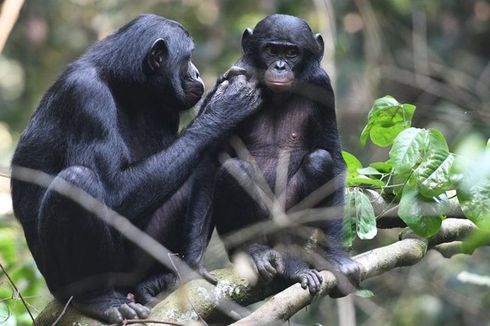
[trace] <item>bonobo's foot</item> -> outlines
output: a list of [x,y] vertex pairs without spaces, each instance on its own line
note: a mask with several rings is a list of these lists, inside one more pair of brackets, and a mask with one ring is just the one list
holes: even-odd
[[170,289],[174,288],[177,283],[177,276],[173,273],[166,273],[152,276],[139,284],[136,288],[134,294],[137,301],[143,304],[147,305],[152,306],[158,302],[157,296],[161,293]]
[[150,309],[129,299],[119,292],[109,291],[101,294],[87,295],[81,298],[74,299],[73,304],[74,307],[81,312],[96,319],[113,324],[117,324],[121,323],[126,319],[146,319],[149,315]]
[[328,269],[332,271],[336,277],[337,281],[337,285],[335,289],[330,292],[330,296],[336,298],[345,296],[359,288],[360,280],[360,266],[356,262],[346,255],[339,255],[331,257],[327,261],[332,265]]
[[279,252],[270,248],[270,247],[263,245],[255,244],[248,247],[247,251],[253,261],[258,274],[261,279],[266,282],[270,282],[277,274],[283,274],[285,269],[284,263],[282,257]]
[[317,294],[320,289],[323,279],[320,274],[316,269],[303,269],[305,270],[298,271],[296,275],[292,279],[300,283],[303,289],[308,289],[311,294]]
[[299,282],[303,289],[308,289],[311,294],[316,294],[320,289],[323,279],[318,271],[318,270],[310,268],[310,266],[300,258],[293,256],[284,256],[283,259],[285,263],[285,269],[281,276],[289,281],[295,282]]

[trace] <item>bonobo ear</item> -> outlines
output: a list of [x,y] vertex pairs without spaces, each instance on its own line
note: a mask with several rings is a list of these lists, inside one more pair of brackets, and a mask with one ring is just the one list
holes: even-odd
[[318,34],[315,34],[315,40],[316,40],[318,45],[320,49],[320,58],[323,57],[324,51],[324,41],[320,33],[316,33]]
[[253,36],[253,30],[250,28],[246,28],[243,33],[241,42],[242,48],[243,51],[251,49],[250,48],[250,41],[252,34]]
[[166,44],[164,40],[160,38],[153,43],[147,56],[147,63],[150,70],[153,73],[158,71],[163,63],[164,60],[168,53],[168,49]]

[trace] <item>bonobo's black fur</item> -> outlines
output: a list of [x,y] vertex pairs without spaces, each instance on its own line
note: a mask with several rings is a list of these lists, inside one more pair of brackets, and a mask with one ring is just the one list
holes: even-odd
[[[327,211],[323,220],[307,223],[299,221],[302,227],[294,226],[275,233],[264,233],[237,246],[228,246],[229,251],[243,250],[250,255],[260,276],[266,280],[272,279],[276,274],[289,280],[299,282],[313,293],[318,291],[322,280],[318,270],[328,269],[340,273],[337,295],[343,295],[358,284],[359,268],[348,256],[342,248],[341,241],[344,195],[344,176],[345,170],[336,122],[334,95],[328,75],[320,66],[324,48],[322,37],[318,34],[314,35],[306,22],[298,18],[284,15],[272,15],[259,22],[253,31],[248,29],[243,33],[242,44],[243,57],[222,78],[242,73],[257,79],[262,90],[263,102],[259,113],[249,118],[240,125],[235,133],[251,154],[251,158],[239,154],[240,149],[225,149],[228,157],[215,173],[207,168],[208,178],[214,178],[215,188],[212,211],[203,209],[203,202],[210,197],[202,194],[199,201],[193,203],[200,208],[191,210],[194,214],[207,213],[215,224],[220,235],[236,234],[236,238],[247,234],[235,231],[270,218],[271,212],[256,185],[264,190],[257,175],[263,174],[268,187],[274,191],[277,171],[281,155],[287,154],[289,161],[287,168],[287,187],[275,196],[283,198],[285,209],[289,210],[319,187],[331,181],[331,189],[311,208],[332,207],[337,208],[335,215],[329,217]],[[194,235],[196,243],[205,236],[206,231]],[[201,252],[195,251],[187,254],[201,260]],[[189,219],[197,219],[191,214]],[[258,168],[254,169],[253,160]],[[191,248],[197,250],[197,245]]]
[[[73,302],[78,309],[94,317],[111,322],[120,322],[125,318],[145,318],[149,309],[142,305],[175,282],[175,276],[163,266],[144,264],[140,253],[120,234],[77,204],[53,190],[55,184],[63,179],[77,186],[129,219],[138,227],[144,230],[173,252],[182,254],[191,243],[184,241],[187,228],[183,223],[193,177],[206,151],[211,150],[238,124],[257,109],[260,97],[256,87],[240,75],[223,83],[206,103],[205,113],[197,118],[178,136],[179,113],[193,106],[202,97],[203,85],[199,73],[191,61],[193,42],[188,33],[179,23],[153,15],[142,15],[96,44],[67,68],[42,99],[19,142],[12,162],[14,176],[18,166],[39,170],[56,177],[48,189],[12,179],[12,196],[15,213],[22,224],[32,254],[52,293],[64,303],[73,295]],[[200,215],[188,222],[198,228],[206,222]],[[127,298],[128,291],[136,294],[136,301]]]

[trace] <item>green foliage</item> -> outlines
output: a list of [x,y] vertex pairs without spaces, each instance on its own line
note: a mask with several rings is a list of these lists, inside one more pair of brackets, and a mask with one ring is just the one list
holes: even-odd
[[[364,146],[369,136],[373,143],[381,147],[391,146],[388,161],[371,163],[366,167],[352,154],[344,152],[343,156],[347,166],[347,183],[350,188],[346,196],[345,231],[344,238],[345,244],[351,244],[355,234],[364,239],[376,234],[372,229],[375,219],[371,204],[361,189],[366,187],[376,189],[381,195],[390,196],[398,205],[398,215],[414,232],[423,237],[430,237],[438,231],[442,222],[450,207],[447,191],[455,191],[464,215],[479,227],[486,236],[490,230],[490,143],[470,136],[460,147],[460,151],[456,154],[450,152],[444,136],[437,129],[425,129],[409,127],[416,108],[410,104],[401,104],[389,95],[376,100],[369,114],[367,123],[361,134],[360,143]],[[476,236],[467,246],[472,248],[483,243],[482,236]]]
[[[3,222],[0,216],[0,262],[7,272],[14,283],[29,303],[32,303],[32,298],[35,298],[43,284],[42,279],[31,257],[21,255],[28,255],[23,249],[26,242],[18,242],[18,231],[10,225]],[[18,295],[8,280],[5,274],[0,269],[0,324],[7,320],[7,325],[31,325],[32,321]]]
[[452,179],[456,184],[457,196],[464,214],[478,226],[484,230],[490,231],[490,150],[481,139],[470,137],[460,145],[460,150],[453,169],[452,170]]
[[393,140],[401,131],[410,126],[413,115],[415,110],[415,106],[408,104],[401,104],[392,97],[390,95],[376,100],[368,115],[368,122],[361,134],[360,140],[362,145],[364,146],[369,136],[373,143],[381,147],[386,147],[392,144]]
[[351,246],[356,234],[357,234],[360,239],[370,239],[374,238],[377,232],[375,213],[369,198],[358,188],[354,188],[346,193],[346,201],[344,225],[344,234],[343,241],[346,246]]

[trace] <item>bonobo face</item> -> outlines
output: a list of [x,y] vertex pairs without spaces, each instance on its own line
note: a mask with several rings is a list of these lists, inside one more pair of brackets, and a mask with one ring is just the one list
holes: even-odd
[[296,44],[283,42],[266,42],[262,47],[261,52],[260,50],[261,59],[265,64],[267,68],[266,68],[263,79],[266,86],[275,91],[281,92],[290,89],[295,79],[294,70],[298,62],[302,61],[302,56],[301,49]]
[[147,57],[147,62],[150,72],[154,79],[158,80],[161,91],[165,93],[166,98],[172,98],[176,107],[183,110],[190,108],[198,102],[203,94],[204,90],[204,85],[198,70],[191,60],[194,44],[187,31],[179,24],[175,23],[166,30],[167,37],[156,39],[151,47]]
[[323,40],[319,34],[314,35],[307,23],[303,20],[296,17],[285,15],[272,15],[267,17],[258,23],[253,31],[250,29],[245,30],[242,39],[242,46],[245,58],[257,68],[259,77],[257,76],[268,88],[276,92],[282,92],[290,90],[307,66],[320,61],[323,53]]

